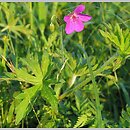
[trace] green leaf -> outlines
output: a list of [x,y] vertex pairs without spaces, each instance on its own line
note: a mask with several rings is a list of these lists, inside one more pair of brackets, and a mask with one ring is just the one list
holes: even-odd
[[25,93],[21,93],[14,98],[16,99],[21,100],[25,98]]
[[11,31],[19,32],[26,35],[31,35],[32,33],[32,31],[25,26],[21,25],[16,25],[18,26],[14,26],[10,28],[10,32]]
[[41,126],[39,123],[38,128],[42,128],[40,127],[45,128],[54,128],[55,122],[53,118],[51,117],[50,113],[44,113],[44,114],[41,118],[40,123],[41,121]]
[[56,97],[54,96],[54,92],[55,93],[53,89],[52,89],[46,84],[44,84],[41,92],[42,97],[46,99],[51,105],[51,106],[55,113],[59,112],[58,111],[58,101]]
[[113,64],[113,71],[115,71],[121,67],[123,59],[122,57],[118,57],[114,63]]
[[123,109],[120,117],[120,127],[125,128],[130,128],[130,107],[127,106],[126,109],[126,111],[124,110]]
[[34,95],[35,97],[36,92],[41,89],[41,85],[37,85],[35,86],[34,86],[24,90],[23,93],[21,93],[14,98],[17,99],[23,99],[28,98],[30,100]]
[[62,86],[63,86],[63,83],[57,83],[59,84],[55,84],[55,88],[54,89],[56,93],[56,97],[58,98],[60,94]]
[[78,118],[78,119],[74,127],[75,128],[83,127],[85,125],[92,119],[91,117],[91,113],[88,113],[84,114],[79,117]]
[[80,90],[78,90],[75,92],[75,96],[76,106],[78,109],[79,110],[80,110],[82,99],[82,94]]
[[7,117],[7,122],[10,123],[11,123],[14,115],[13,114],[15,108],[14,103],[13,101],[9,109],[9,111]]
[[34,58],[29,57],[25,59],[21,58],[22,63],[28,67],[34,74],[36,77],[42,80],[42,74],[39,62],[38,61],[38,56],[37,55],[33,57]]
[[[41,85],[36,85],[38,86],[34,86],[25,90],[24,89],[24,93],[22,93],[15,97],[15,100],[21,99],[19,100],[23,99],[16,107],[15,109],[16,119],[15,121],[16,125],[19,124],[19,123],[28,113],[32,108],[29,106],[33,106],[32,105],[30,105],[31,101],[35,96],[36,98],[36,94],[39,89],[40,91]],[[30,110],[28,109],[30,108]]]
[[[47,7],[44,2],[40,3],[38,1],[37,5],[38,3],[38,8],[37,6],[36,10],[38,14],[39,23],[39,27],[41,31],[44,31],[45,26],[47,18]],[[43,14],[43,12],[44,12],[44,13]]]
[[22,68],[23,69],[15,69],[16,74],[17,78],[18,78],[22,81],[36,85],[37,84],[41,84],[41,79],[37,78],[38,77],[33,76],[30,74],[28,74],[26,70]]
[[27,98],[21,102],[16,108],[15,110],[16,116],[16,120],[15,121],[16,125],[24,118],[27,112],[27,108],[29,104],[29,100]]
[[6,72],[5,75],[10,78],[15,78],[16,77],[14,73],[8,72]]
[[46,48],[49,47],[50,48],[51,47],[53,42],[56,41],[57,35],[58,37],[58,33],[59,32],[55,31],[53,33],[49,35],[48,40],[48,45],[47,43]]
[[118,23],[117,22],[116,26],[112,27],[113,26],[109,27],[108,25],[108,31],[106,31],[100,30],[101,35],[105,38],[110,40],[110,41],[116,45],[115,47],[119,48],[120,54],[122,54],[126,55],[126,56],[130,54],[130,41],[129,43],[130,38],[130,34],[128,29],[124,30],[121,29]]
[[49,67],[50,61],[49,56],[47,52],[44,52],[42,58],[41,67],[43,78],[45,77],[48,70],[48,65]]
[[126,102],[129,107],[130,105],[130,96],[128,90],[126,89],[126,85],[124,85],[124,84],[120,82],[120,86],[123,92],[125,99]]

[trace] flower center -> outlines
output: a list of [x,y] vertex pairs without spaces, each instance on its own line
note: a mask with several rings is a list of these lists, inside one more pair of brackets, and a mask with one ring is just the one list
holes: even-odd
[[72,12],[70,19],[74,21],[77,19],[77,14],[73,13]]

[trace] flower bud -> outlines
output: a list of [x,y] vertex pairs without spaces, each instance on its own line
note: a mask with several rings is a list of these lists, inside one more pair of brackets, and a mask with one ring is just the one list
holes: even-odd
[[54,32],[55,28],[54,24],[51,22],[50,27],[50,31],[53,32]]

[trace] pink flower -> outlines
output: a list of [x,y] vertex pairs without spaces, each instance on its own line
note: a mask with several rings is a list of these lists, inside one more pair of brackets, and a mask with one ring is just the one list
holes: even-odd
[[84,14],[80,14],[85,10],[85,6],[83,5],[78,5],[73,12],[68,15],[64,17],[64,21],[66,22],[66,26],[65,30],[67,34],[70,34],[74,32],[75,30],[77,32],[81,32],[84,28],[84,26],[83,22],[87,22],[88,21],[92,18],[91,16]]

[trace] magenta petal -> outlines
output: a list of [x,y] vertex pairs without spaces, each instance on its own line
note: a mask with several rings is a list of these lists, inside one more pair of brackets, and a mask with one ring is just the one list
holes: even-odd
[[86,22],[90,20],[91,20],[92,17],[88,15],[84,14],[78,14],[78,16],[81,21]]
[[74,32],[74,27],[75,29],[74,25],[75,26],[73,22],[73,21],[70,20],[68,21],[67,22],[65,30],[67,34],[70,34]]
[[84,28],[84,24],[82,23],[83,22],[77,19],[75,22],[75,31],[78,32],[82,31]]
[[81,5],[77,6],[75,10],[73,11],[78,14],[84,11],[85,10],[85,6],[84,5]]
[[70,16],[68,15],[64,17],[64,21],[67,23],[70,19]]

